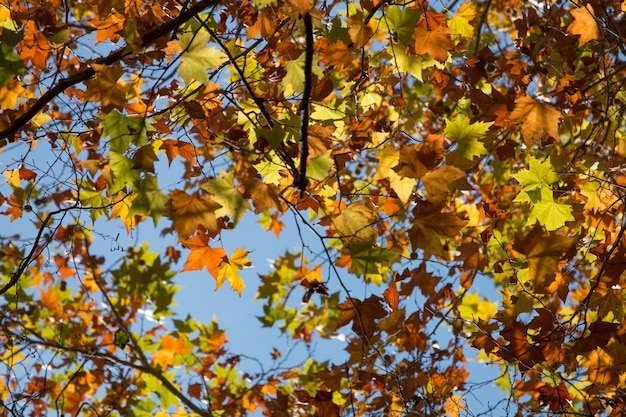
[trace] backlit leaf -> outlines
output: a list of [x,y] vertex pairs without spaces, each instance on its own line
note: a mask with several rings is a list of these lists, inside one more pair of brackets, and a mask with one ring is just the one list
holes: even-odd
[[570,12],[572,16],[573,20],[569,25],[567,29],[568,33],[579,36],[579,45],[583,45],[588,42],[593,40],[597,40],[601,38],[601,35],[592,6],[589,3],[577,8],[573,8]]
[[208,70],[218,68],[227,58],[225,53],[213,47],[206,46],[210,39],[210,34],[204,30],[200,30],[195,32],[186,32],[181,36],[180,43],[180,47],[183,51],[181,63],[179,67],[178,72],[182,79],[188,84],[195,80],[206,85],[209,84]]
[[205,182],[201,187],[212,194],[215,201],[222,206],[214,212],[216,216],[224,216],[228,215],[232,220],[235,227],[250,207],[248,201],[244,199],[243,195],[236,186],[234,182],[234,172],[231,171],[227,172],[222,171],[219,178],[211,179]]
[[563,116],[560,112],[548,104],[539,102],[527,95],[516,99],[514,111],[510,115],[508,120],[512,123],[522,123],[521,131],[525,144],[530,149],[534,143],[540,139],[544,132],[554,138],[559,138],[559,122]]
[[201,195],[190,195],[181,190],[175,190],[169,193],[171,211],[170,216],[172,219],[173,225],[178,235],[179,241],[184,240],[196,231],[201,225],[212,233],[216,233],[219,230],[215,213],[222,205]]
[[434,59],[441,62],[445,62],[449,56],[449,51],[454,48],[454,44],[450,36],[451,30],[442,26],[437,27],[434,31],[424,29],[418,26],[412,36],[415,42],[415,52],[418,54],[427,54]]

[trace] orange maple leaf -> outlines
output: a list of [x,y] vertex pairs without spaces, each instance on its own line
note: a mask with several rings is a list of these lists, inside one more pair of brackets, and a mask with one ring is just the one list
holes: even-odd
[[219,267],[226,257],[226,251],[222,248],[213,248],[209,247],[209,239],[210,237],[208,233],[201,233],[182,242],[191,252],[188,257],[185,265],[182,271],[201,270],[204,266],[214,278],[217,278],[219,271]]
[[578,35],[579,37],[578,41],[579,47],[592,40],[596,40],[601,38],[601,34],[595,18],[595,14],[591,5],[588,4],[583,7],[570,10],[573,20],[567,28],[567,32],[573,35]]
[[559,120],[563,117],[560,111],[545,103],[541,103],[527,95],[517,98],[514,111],[509,115],[509,122],[514,123],[522,123],[521,131],[525,145],[530,148],[535,140],[540,139],[544,131],[553,138],[559,138],[558,130],[559,126]]
[[53,286],[49,286],[45,291],[40,288],[40,292],[41,298],[39,302],[41,305],[43,307],[51,312],[55,312],[60,308],[59,300],[60,302],[60,297]]
[[161,369],[166,370],[169,366],[174,364],[177,356],[182,356],[191,351],[182,338],[175,339],[173,336],[166,335],[161,338],[160,342],[161,346],[155,354],[153,359],[155,364],[161,366]]
[[415,31],[412,37],[415,41],[415,52],[420,55],[427,54],[432,58],[441,62],[444,62],[448,59],[449,53],[448,51],[454,49],[454,44],[450,36],[452,32],[450,29],[442,26],[437,27],[434,31],[428,31],[418,26]]

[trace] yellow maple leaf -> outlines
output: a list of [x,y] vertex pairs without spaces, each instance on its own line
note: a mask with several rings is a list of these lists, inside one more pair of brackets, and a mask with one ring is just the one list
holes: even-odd
[[232,289],[236,291],[241,296],[243,288],[245,287],[244,281],[239,274],[239,270],[240,270],[251,265],[251,261],[246,256],[250,253],[242,248],[237,248],[229,258],[227,262],[225,262],[220,266],[218,275],[216,278],[216,291],[220,288],[227,279]]
[[118,217],[121,219],[128,233],[133,230],[136,225],[135,218],[134,216],[129,216],[130,205],[132,200],[134,197],[124,199],[125,193],[120,192],[110,198],[112,209],[110,217],[112,219]]
[[468,2],[464,2],[459,8],[452,19],[449,19],[447,23],[449,28],[451,28],[455,33],[465,37],[470,38],[474,35],[474,27],[470,23],[476,16],[477,12],[472,4]]
[[233,265],[229,263],[223,263],[220,268],[218,276],[216,280],[216,290],[220,289],[223,284],[227,279],[230,284],[231,288],[237,292],[241,296],[242,291],[245,286],[244,282],[239,273],[238,269]]
[[518,98],[513,112],[509,116],[510,123],[522,123],[521,131],[524,142],[528,148],[532,147],[534,141],[540,139],[544,131],[553,138],[559,138],[558,130],[559,126],[559,120],[563,117],[560,111],[545,103],[540,103],[531,97],[526,95]]
[[246,256],[251,252],[246,251],[242,248],[237,248],[229,258],[229,263],[234,266],[240,269],[251,266],[251,261]]
[[581,46],[592,40],[596,40],[601,38],[601,34],[595,18],[595,14],[591,5],[588,4],[583,7],[570,10],[573,20],[567,28],[567,32],[573,35],[579,35],[579,45]]

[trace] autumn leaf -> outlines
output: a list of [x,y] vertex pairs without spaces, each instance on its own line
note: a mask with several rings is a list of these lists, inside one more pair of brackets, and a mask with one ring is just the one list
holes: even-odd
[[251,265],[250,260],[246,257],[249,253],[242,248],[238,248],[233,253],[220,267],[218,276],[216,278],[216,290],[220,289],[227,279],[231,287],[234,290],[241,296],[243,288],[245,287],[244,281],[239,273],[240,270]]
[[528,263],[530,278],[535,286],[545,288],[547,288],[554,279],[556,272],[559,271],[559,263],[578,240],[578,237],[568,237],[553,233],[543,233],[540,227],[535,226],[531,231],[524,235],[518,236],[515,242],[515,248],[521,253],[526,255]]
[[427,54],[432,58],[443,63],[448,59],[450,50],[454,49],[454,44],[450,36],[452,31],[450,29],[441,26],[433,31],[426,30],[418,26],[411,37],[415,40],[415,52],[418,54]]
[[459,7],[457,11],[454,15],[452,19],[449,19],[447,23],[449,28],[451,28],[455,33],[467,38],[471,38],[474,34],[474,27],[470,24],[474,19],[476,17],[477,13],[474,6],[469,2],[463,2]]
[[188,347],[183,338],[175,338],[169,335],[166,335],[161,338],[159,343],[160,347],[154,354],[153,359],[154,363],[162,369],[167,370],[172,365],[184,357],[191,349]]
[[383,292],[383,296],[385,301],[392,311],[394,311],[397,309],[399,302],[399,295],[398,291],[395,286],[390,286]]
[[191,251],[188,256],[187,261],[182,271],[200,270],[204,267],[216,280],[220,271],[220,266],[226,258],[226,252],[222,247],[212,248],[209,245],[209,240],[210,238],[208,233],[199,233],[196,235],[183,241],[183,245]]
[[207,70],[216,68],[228,58],[225,53],[213,47],[206,46],[210,39],[210,35],[207,31],[201,30],[196,32],[186,32],[181,36],[180,43],[180,47],[183,51],[181,64],[177,70],[182,79],[188,84],[195,80],[209,86],[209,79]]
[[288,4],[300,13],[302,16],[308,13],[313,9],[315,2],[315,0],[287,0],[287,4]]
[[236,186],[234,182],[234,172],[225,172],[221,171],[219,178],[210,179],[200,186],[213,195],[213,200],[222,206],[214,212],[216,216],[230,216],[235,226],[237,225],[248,209],[250,209],[250,205]]
[[334,219],[333,224],[340,237],[345,237],[350,238],[357,237],[363,240],[367,240],[375,236],[374,224],[376,221],[376,211],[370,200],[362,200],[351,204],[341,211],[341,213]]
[[521,131],[524,142],[528,148],[532,147],[534,143],[540,139],[544,132],[550,136],[557,139],[559,138],[559,122],[563,117],[560,112],[548,104],[539,102],[529,96],[525,95],[516,99],[515,110],[509,115],[509,122],[516,124],[522,123]]
[[594,10],[590,4],[586,4],[581,7],[575,8],[570,11],[573,20],[569,25],[567,29],[568,33],[579,36],[578,44],[581,46],[593,40],[601,39],[601,33],[599,29]]
[[171,211],[170,216],[180,241],[184,240],[197,230],[201,226],[205,228],[212,233],[216,233],[219,229],[215,212],[222,206],[216,202],[198,194],[190,195],[181,190],[174,190],[169,193]]
[[39,302],[42,307],[51,312],[55,312],[59,311],[60,305],[59,300],[60,302],[60,297],[57,292],[54,286],[49,286],[45,291],[40,287],[40,293],[41,297]]
[[373,29],[363,22],[363,16],[361,12],[357,12],[348,19],[349,27],[349,35],[352,41],[357,48],[362,48],[369,42],[373,35]]
[[94,63],[90,65],[96,71],[96,76],[88,84],[87,88],[84,93],[84,99],[101,101],[102,105],[106,105],[110,104],[119,109],[123,108],[126,102],[126,95],[130,88],[129,84],[119,79],[123,74],[123,70],[119,62],[111,66]]
[[456,167],[447,165],[435,169],[424,176],[421,180],[428,194],[428,199],[434,204],[439,204],[447,199],[451,195],[453,190],[450,187],[454,182],[467,177],[466,174]]

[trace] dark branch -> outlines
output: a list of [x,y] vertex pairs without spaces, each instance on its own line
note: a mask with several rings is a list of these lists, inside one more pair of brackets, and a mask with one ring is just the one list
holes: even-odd
[[313,45],[314,41],[313,36],[313,28],[311,15],[308,12],[304,17],[305,35],[306,43],[305,47],[304,88],[302,99],[300,105],[300,113],[301,117],[300,134],[301,145],[300,158],[300,168],[297,180],[297,185],[300,192],[301,199],[306,189],[307,182],[306,178],[307,162],[309,153],[308,138],[308,132],[310,117],[310,99],[312,87],[312,74],[313,56],[314,50]]
[[[68,88],[85,81],[89,79],[95,75],[95,71],[91,66],[70,76],[62,79],[36,101],[31,108],[30,108],[13,122],[9,127],[0,132],[0,148],[13,141],[14,143],[16,134],[38,113],[44,109],[46,105]],[[185,22],[194,17],[208,7],[215,3],[218,0],[202,0],[182,12],[175,18],[149,31],[142,36],[142,44],[145,48],[150,45],[160,38],[167,35],[178,27],[178,25]],[[93,63],[99,64],[110,65],[120,61],[126,57],[132,54],[132,50],[123,46],[107,56],[94,60]]]

